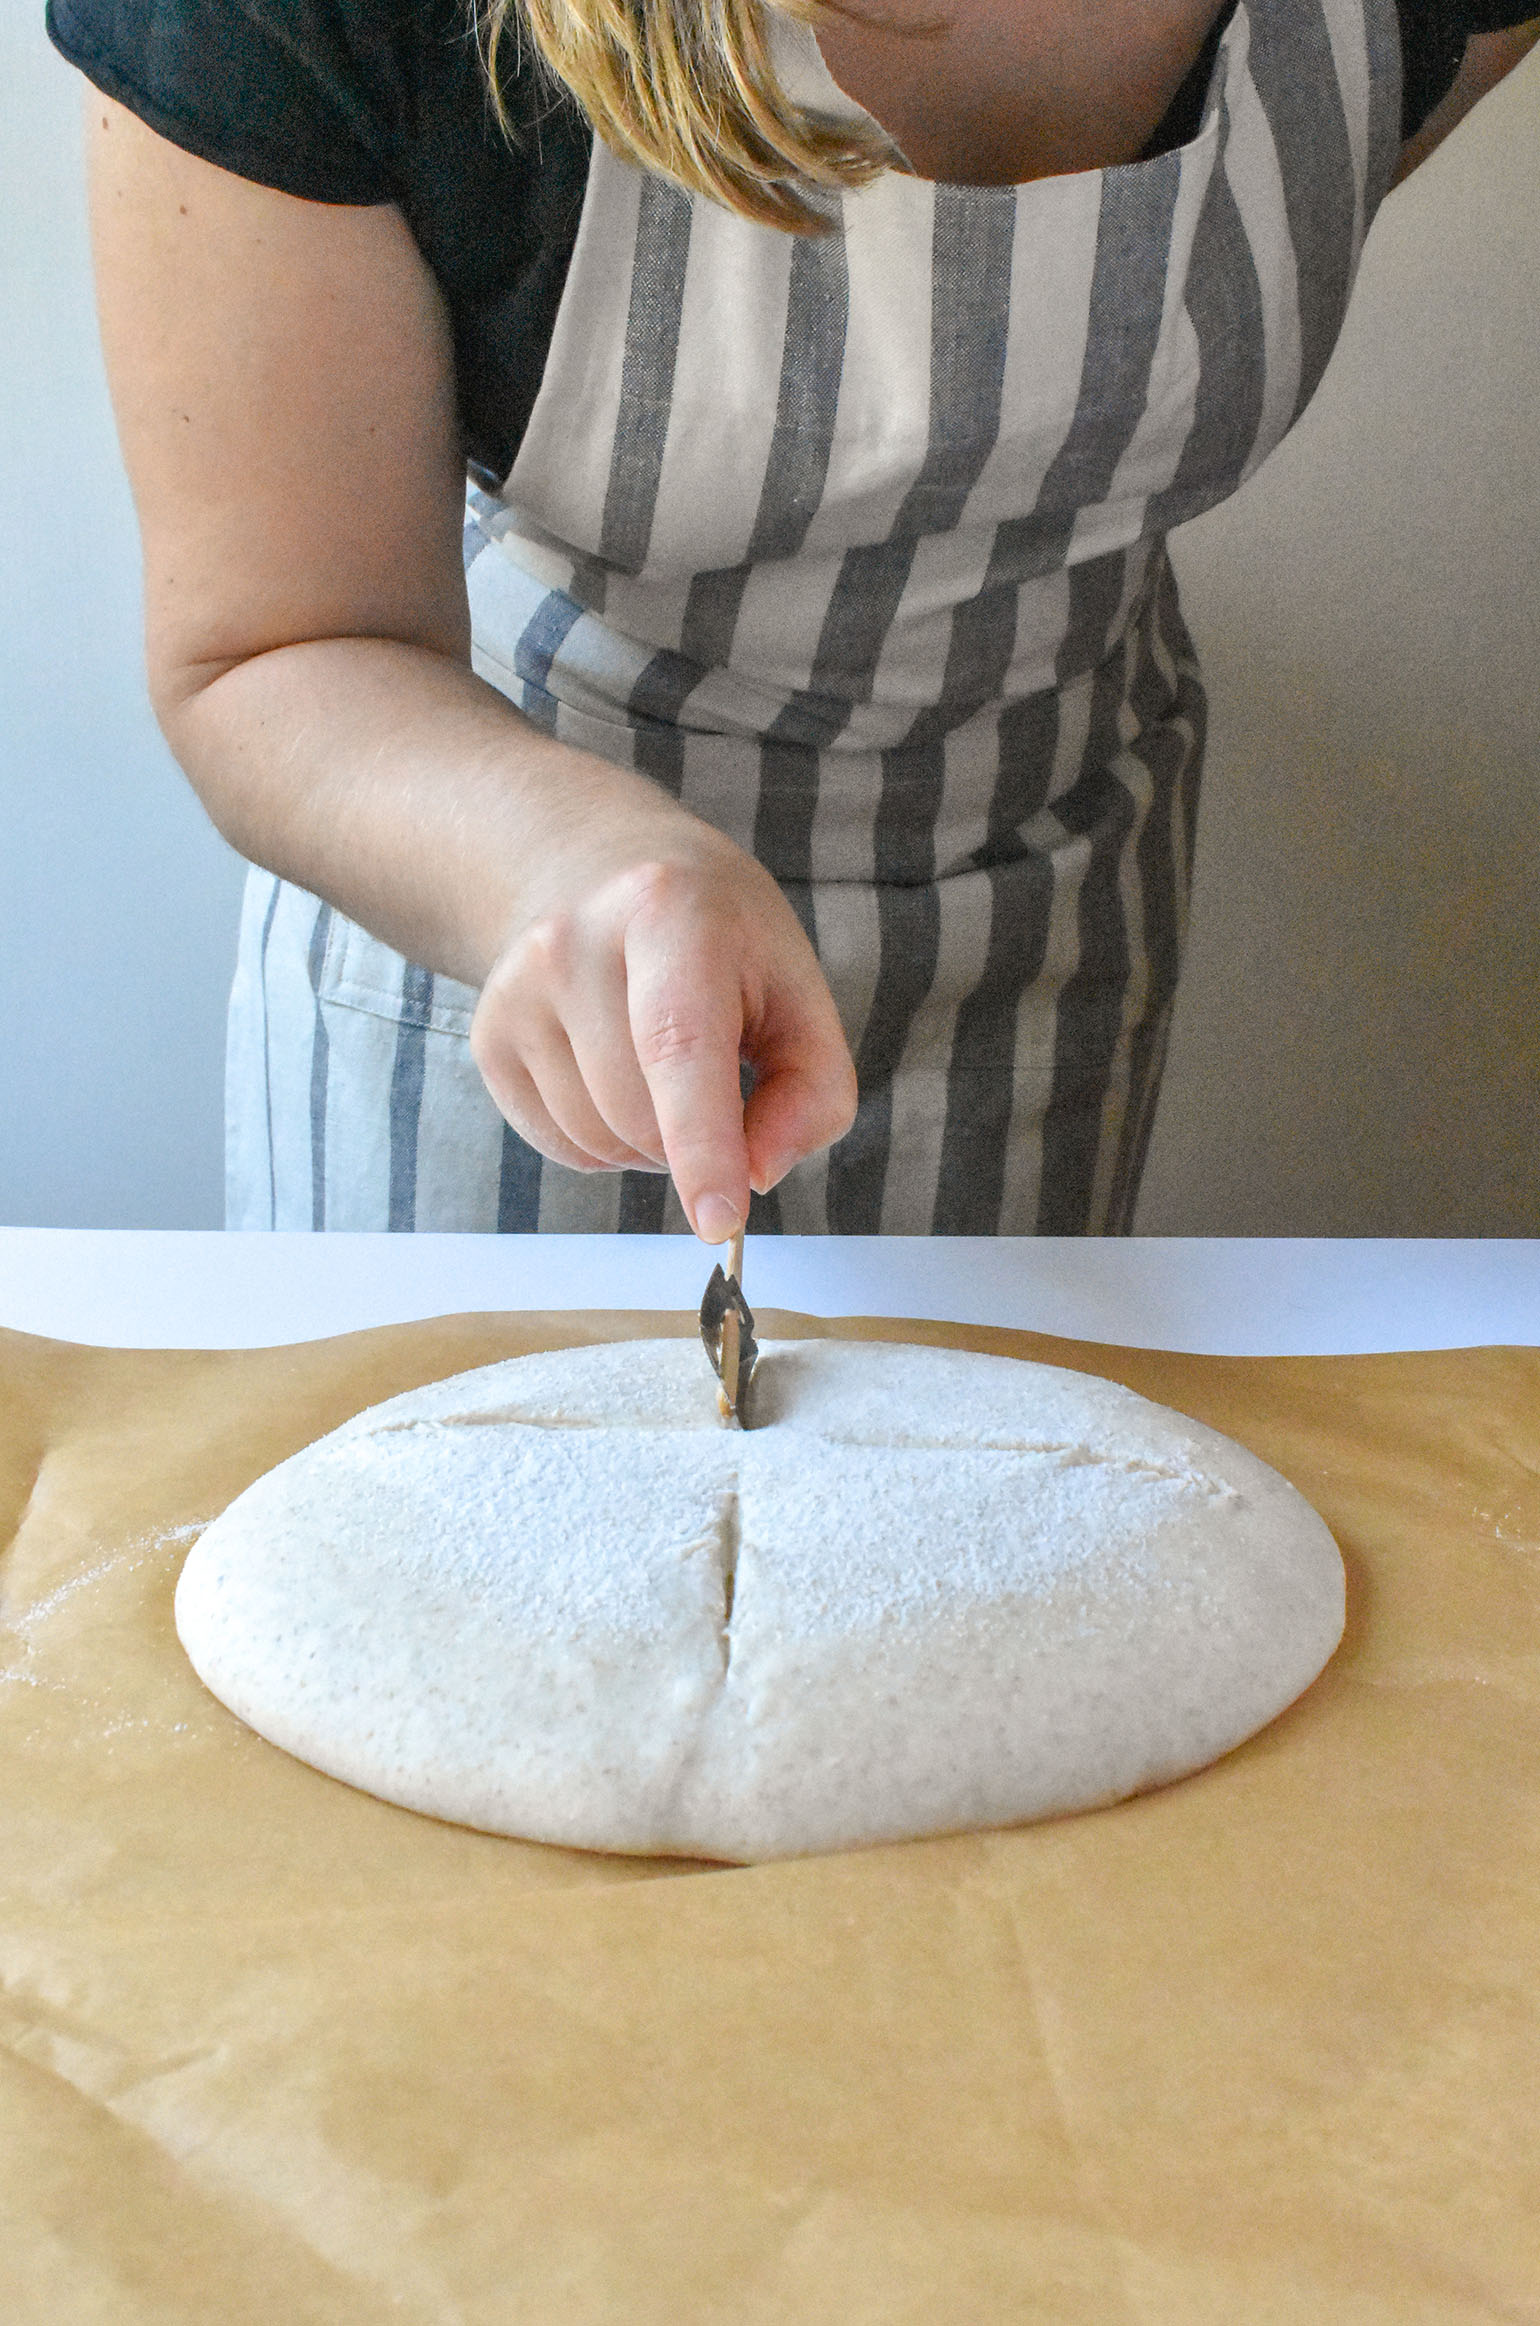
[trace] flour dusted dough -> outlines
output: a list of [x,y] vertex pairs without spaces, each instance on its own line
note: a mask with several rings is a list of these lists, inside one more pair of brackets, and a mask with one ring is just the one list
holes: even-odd
[[1325,1525],[1285,1481],[1236,1443],[1102,1380],[1033,1364],[921,1347],[818,1341],[769,1345],[754,1383],[754,1429],[722,1429],[699,1344],[664,1340],[561,1351],[472,1371],[373,1408],[257,1481],[200,1538],[176,1591],[176,1625],[208,1687],[261,1734],[319,1768],[388,1800],[481,1828],[589,1848],[751,1860],[1034,1818],[1112,1801],[1200,1768],[1268,1722],[1316,1676],[1343,1628],[1343,1566]]

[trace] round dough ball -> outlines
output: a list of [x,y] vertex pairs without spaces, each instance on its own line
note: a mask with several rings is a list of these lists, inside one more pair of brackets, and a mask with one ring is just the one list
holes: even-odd
[[1116,1800],[1204,1766],[1267,1723],[1316,1676],[1342,1634],[1343,1565],[1324,1523],[1283,1479],[1235,1442],[1103,1380],[1034,1364],[925,1347],[826,1340],[768,1345],[754,1380],[751,1430],[725,1430],[697,1342],[622,1342],[528,1357],[462,1375],[376,1406],[258,1480],[207,1529],[187,1560],[176,1595],[176,1625],[195,1668],[214,1694],[264,1736],[324,1771],[395,1803],[496,1832],[587,1848],[748,1861],[1049,1816]]

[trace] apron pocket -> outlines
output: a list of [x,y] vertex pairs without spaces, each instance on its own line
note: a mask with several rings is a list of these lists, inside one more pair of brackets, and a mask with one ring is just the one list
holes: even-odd
[[318,1001],[385,1019],[392,1023],[467,1038],[478,996],[475,988],[410,963],[384,943],[333,912],[316,989]]

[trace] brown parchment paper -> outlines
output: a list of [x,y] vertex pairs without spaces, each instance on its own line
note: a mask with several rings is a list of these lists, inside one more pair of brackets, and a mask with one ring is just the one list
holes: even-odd
[[377,2321],[543,2326],[1048,2321],[1084,2326],[1447,2326],[1540,2319],[1540,1350],[1257,1362],[1124,1352],[1003,1332],[765,1317],[766,1330],[935,1340],[1049,1358],[1110,1375],[1241,1437],[1301,1486],[1339,1535],[1351,1576],[1348,1639],[1319,1682],[1270,1729],[1203,1775],[1119,1808],[1036,1827],[740,1870],[604,1859],[475,1835],[372,1801],[256,1739],[201,1690],[174,1639],[171,1589],[196,1530],[258,1473],[372,1400],[465,1366],[556,1344],[691,1327],[687,1318],[577,1315],[458,1318],[266,1352],[106,1352],[0,1335],[0,1971],[0,2316],[8,2326],[340,2326]]

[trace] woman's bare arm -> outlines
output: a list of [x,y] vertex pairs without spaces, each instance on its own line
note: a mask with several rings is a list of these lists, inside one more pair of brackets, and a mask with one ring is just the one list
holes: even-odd
[[[460,546],[463,492],[448,324],[436,286],[395,209],[321,206],[258,187],[182,152],[94,93],[89,100],[93,222],[104,346],[144,543],[150,691],[169,740],[218,826],[242,853],[319,894],[414,960],[482,988],[472,1048],[502,1111],[546,1153],[578,1168],[669,1164],[692,1222],[714,1241],[749,1195],[848,1126],[854,1074],[831,1000],[795,917],[764,870],[641,778],[542,735],[472,673]],[[760,1075],[745,1121],[737,1089],[740,1048]]]
[[1505,31],[1471,38],[1455,81],[1433,112],[1404,147],[1393,185],[1399,185],[1434,151],[1484,96],[1510,74],[1540,41],[1540,18]]

